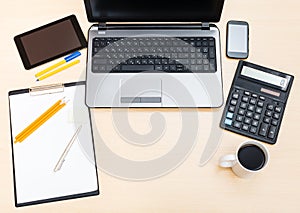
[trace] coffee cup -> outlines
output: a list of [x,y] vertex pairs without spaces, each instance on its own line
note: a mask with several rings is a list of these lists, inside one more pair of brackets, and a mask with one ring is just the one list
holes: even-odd
[[247,178],[255,174],[260,172],[267,166],[269,159],[269,153],[266,147],[263,145],[255,141],[247,141],[239,145],[235,154],[232,154],[226,155],[220,158],[219,162],[219,166],[222,167],[227,168],[231,168],[234,173],[238,176],[242,178]]

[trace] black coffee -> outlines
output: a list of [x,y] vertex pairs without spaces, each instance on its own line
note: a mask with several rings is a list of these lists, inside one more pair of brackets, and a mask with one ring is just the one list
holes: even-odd
[[253,171],[259,170],[264,166],[265,162],[265,155],[263,151],[261,148],[255,145],[246,145],[242,147],[241,147],[239,151],[238,152],[238,159],[242,166],[250,170],[255,170]]

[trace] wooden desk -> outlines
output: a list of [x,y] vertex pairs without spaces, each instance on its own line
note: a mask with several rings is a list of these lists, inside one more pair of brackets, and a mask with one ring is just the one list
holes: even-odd
[[[85,64],[86,50],[82,52],[80,65],[37,84],[34,80],[34,74],[48,64],[29,71],[25,71],[12,38],[18,34],[71,14],[76,15],[85,33],[91,24],[87,22],[83,1],[77,0],[49,1],[28,0],[24,1],[11,0],[2,2],[0,15],[1,25],[1,35],[0,108],[1,119],[0,124],[0,178],[0,206],[1,212],[56,212],[59,207],[59,212],[214,212],[300,212],[300,148],[298,137],[300,113],[299,72],[300,23],[299,0],[267,0],[263,1],[257,0],[248,1],[234,0],[226,1],[221,20],[218,24],[221,34],[224,93],[226,99],[238,60],[226,59],[225,52],[226,24],[228,20],[246,20],[250,26],[250,52],[249,61],[287,72],[295,76],[295,80],[288,103],[277,144],[273,146],[267,145],[271,155],[270,163],[264,171],[250,179],[242,179],[235,177],[230,170],[218,168],[218,160],[220,156],[233,152],[240,143],[249,139],[226,131],[222,131],[219,149],[206,166],[202,167],[198,166],[201,154],[210,133],[211,117],[218,110],[207,110],[199,109],[191,111],[199,116],[199,129],[195,146],[183,163],[171,172],[161,177],[145,181],[129,181],[114,177],[100,170],[99,175],[101,196],[52,203],[16,209],[14,203],[11,150],[9,120],[8,91],[32,86],[62,82],[71,82],[85,79]],[[105,109],[94,112],[102,118],[97,121],[97,126],[106,140],[106,144],[116,153],[130,159],[146,160],[163,155],[175,145],[177,138],[177,131],[181,129],[180,122],[181,110],[175,109],[148,110],[136,109],[122,111],[128,114],[130,123],[136,132],[143,134],[151,130],[149,118],[154,113],[159,113],[166,119],[166,133],[157,143],[152,146],[145,147],[130,145],[119,136],[112,121],[112,110]]]

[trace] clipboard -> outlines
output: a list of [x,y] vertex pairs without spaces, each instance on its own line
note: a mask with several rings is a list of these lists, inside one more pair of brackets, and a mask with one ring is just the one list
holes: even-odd
[[[76,198],[99,195],[99,186],[95,155],[94,143],[91,125],[90,112],[86,106],[84,101],[85,93],[85,82],[75,82],[77,83],[58,84],[19,90],[9,91],[9,98],[11,136],[15,205],[17,207],[32,205]],[[21,143],[14,143],[14,137],[19,133],[38,117],[54,103],[63,98],[70,100],[65,106]],[[80,126],[82,127],[60,170],[54,173],[54,168],[75,131]]]

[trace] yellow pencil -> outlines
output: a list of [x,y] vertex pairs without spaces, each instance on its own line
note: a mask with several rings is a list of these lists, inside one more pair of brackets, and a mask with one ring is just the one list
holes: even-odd
[[17,141],[22,142],[24,140],[36,130],[48,120],[62,108],[67,104],[64,103],[60,105],[59,105],[52,111],[43,118],[40,122],[35,124],[29,131],[24,134],[26,135],[24,135]]
[[16,137],[14,143],[21,142],[24,140],[48,120],[62,108],[66,105],[66,103],[62,103],[61,105],[62,100],[60,100],[57,102],[44,113],[38,118],[33,122],[19,134]]
[[76,60],[72,62],[67,64],[64,66],[53,71],[48,73],[49,74],[46,74],[37,79],[37,81],[39,81],[44,80],[44,79],[49,77],[62,71],[70,67],[79,63],[80,61],[81,60]]
[[59,100],[46,111],[35,120],[26,128],[15,137],[16,141],[17,140],[21,137],[36,123],[49,113],[56,107],[60,104],[62,100]]

